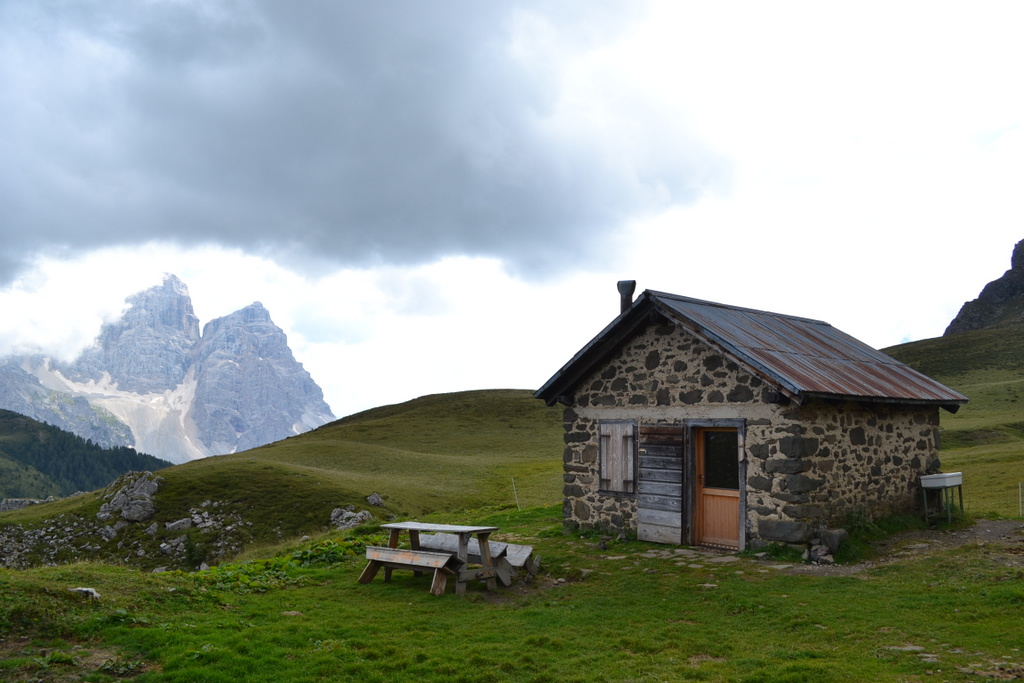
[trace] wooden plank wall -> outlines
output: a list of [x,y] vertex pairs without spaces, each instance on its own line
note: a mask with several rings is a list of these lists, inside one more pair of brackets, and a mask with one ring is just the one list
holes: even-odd
[[658,425],[639,425],[638,539],[646,541],[675,544],[682,544],[685,540],[683,515],[685,494],[684,485],[684,426]]

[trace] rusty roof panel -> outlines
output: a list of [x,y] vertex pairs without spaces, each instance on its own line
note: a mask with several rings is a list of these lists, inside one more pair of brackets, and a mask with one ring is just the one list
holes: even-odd
[[551,404],[573,391],[577,383],[609,356],[619,344],[647,324],[651,313],[657,310],[672,322],[685,328],[790,394],[885,402],[933,403],[952,409],[967,402],[967,398],[822,321],[736,307],[648,290],[584,347],[534,394]]
[[739,359],[752,365],[793,392],[844,397],[918,402],[965,403],[967,398],[822,321],[734,307],[658,292],[644,292],[667,317],[716,343]]

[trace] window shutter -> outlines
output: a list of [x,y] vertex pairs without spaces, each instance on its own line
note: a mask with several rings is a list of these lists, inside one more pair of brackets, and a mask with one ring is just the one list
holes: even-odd
[[633,422],[601,422],[600,427],[600,445],[601,459],[600,490],[619,493],[633,493],[635,489],[635,478],[636,428]]

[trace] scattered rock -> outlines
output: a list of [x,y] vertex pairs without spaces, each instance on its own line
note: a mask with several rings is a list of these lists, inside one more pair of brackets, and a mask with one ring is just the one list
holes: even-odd
[[377,493],[375,492],[367,496],[366,500],[368,504],[373,506],[382,507],[384,504],[382,497]]
[[46,501],[37,499],[27,498],[11,498],[0,500],[0,512],[18,510],[32,505],[40,504]]
[[831,528],[824,528],[819,533],[820,543],[828,548],[830,554],[834,554],[849,537],[848,533],[845,529],[839,528],[829,529]]
[[87,587],[78,587],[76,588],[67,589],[69,592],[73,592],[93,600],[99,600],[101,596],[95,589]]
[[177,520],[173,522],[165,523],[165,530],[174,532],[186,530],[192,528],[192,518],[182,518],[184,519]]
[[330,522],[332,526],[340,530],[353,528],[374,518],[368,510],[363,510],[356,512],[354,506],[349,505],[345,508],[337,508],[331,512]]

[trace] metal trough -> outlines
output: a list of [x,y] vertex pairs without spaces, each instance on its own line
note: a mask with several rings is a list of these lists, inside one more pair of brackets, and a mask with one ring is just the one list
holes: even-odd
[[950,473],[944,473],[929,475],[924,475],[920,477],[922,487],[937,489],[958,486],[962,486],[963,477],[962,472],[952,472]]
[[929,475],[922,475],[920,478],[924,503],[925,522],[929,519],[928,498],[928,489],[936,489],[941,490],[942,505],[946,508],[947,523],[952,523],[953,493],[952,489],[956,488],[959,498],[959,506],[962,514],[964,510],[962,487],[963,477],[962,472],[954,472]]

